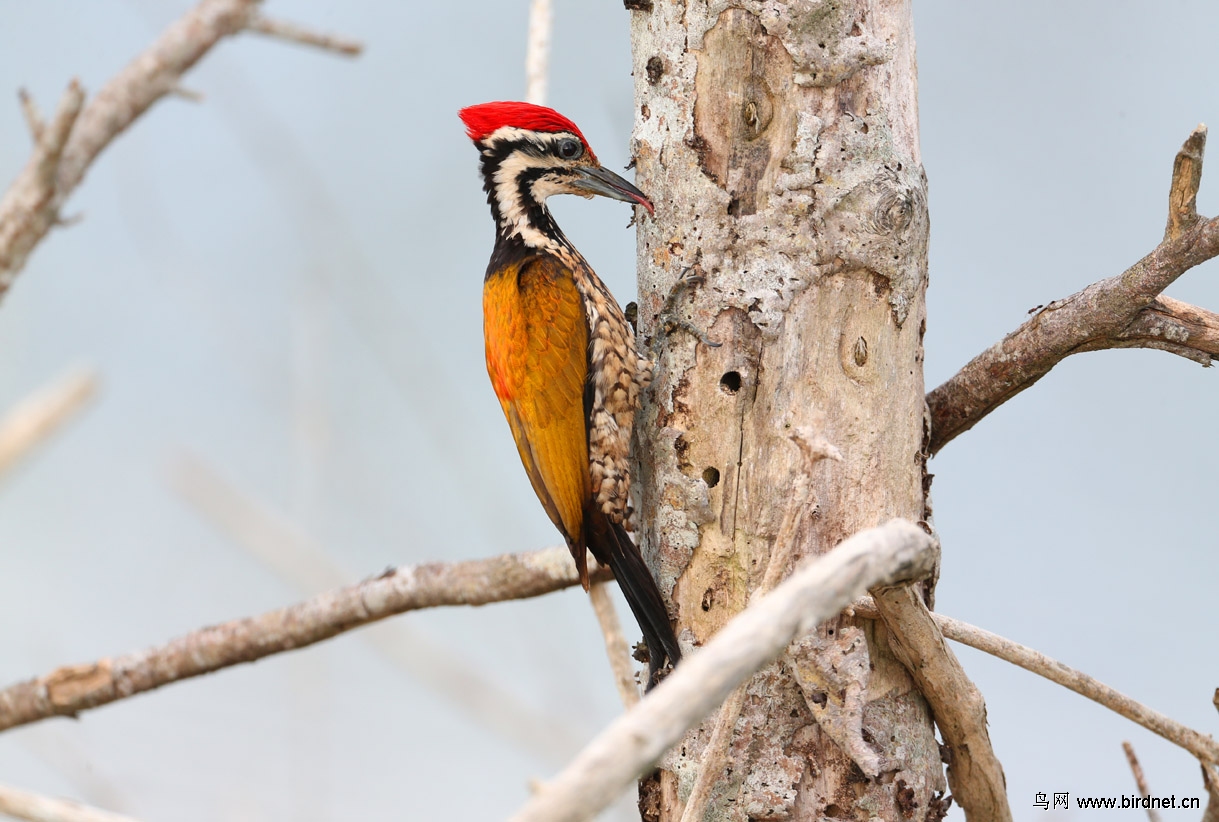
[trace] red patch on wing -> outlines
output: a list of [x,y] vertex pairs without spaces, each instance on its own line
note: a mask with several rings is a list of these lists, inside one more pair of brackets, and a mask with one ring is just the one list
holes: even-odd
[[570,132],[580,139],[589,157],[596,161],[595,155],[579,129],[572,121],[550,108],[523,102],[501,101],[470,106],[460,110],[459,115],[466,127],[466,133],[470,139],[479,142],[500,128],[507,126],[527,130],[552,133],[559,132]]

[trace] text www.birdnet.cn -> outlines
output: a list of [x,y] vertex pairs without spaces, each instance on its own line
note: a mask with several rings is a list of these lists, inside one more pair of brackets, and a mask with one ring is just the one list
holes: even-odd
[[1136,810],[1159,809],[1200,809],[1201,801],[1199,797],[1177,796],[1173,794],[1165,796],[1142,796],[1136,793],[1116,796],[1094,797],[1077,796],[1072,800],[1068,792],[1055,792],[1051,794],[1036,792],[1033,806],[1046,811],[1054,809],[1067,810],[1073,806],[1078,809],[1101,809],[1105,810],[1120,809]]

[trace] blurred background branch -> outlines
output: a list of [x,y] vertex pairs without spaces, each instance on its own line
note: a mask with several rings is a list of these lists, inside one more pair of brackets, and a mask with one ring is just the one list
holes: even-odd
[[[567,726],[559,714],[539,712],[502,687],[490,674],[470,664],[455,648],[441,646],[420,634],[401,619],[360,634],[379,654],[489,730],[545,762],[559,765],[577,749],[587,733]],[[333,589],[351,588],[351,580],[323,548],[292,523],[257,500],[245,495],[199,458],[186,453],[173,462],[168,480],[177,493],[203,517],[291,586],[307,596]],[[542,555],[549,559],[556,549],[545,549]]]
[[[387,617],[422,608],[463,605],[472,606],[538,596],[579,583],[566,548],[555,548],[458,563],[434,563],[388,569],[374,578],[323,593],[292,606],[200,629],[162,646],[95,662],[64,666],[44,676],[0,690],[0,731],[55,716],[69,716],[175,682],[310,645]],[[602,580],[609,572],[600,568],[593,573]]]
[[130,817],[99,810],[73,801],[46,797],[6,786],[0,785],[0,814],[4,814],[12,818],[32,822],[137,822]]
[[220,40],[249,29],[345,54],[358,54],[361,47],[352,41],[312,33],[298,26],[270,21],[255,14],[261,0],[203,0],[163,32],[157,40],[101,89],[88,105],[79,81],[71,81],[49,126],[44,128],[32,97],[21,94],[21,105],[37,145],[26,167],[0,201],[0,300],[4,297],[35,247],[59,220],[62,205],[80,183],[96,156],[159,99],[180,89],[180,78]]
[[51,437],[84,409],[97,390],[99,379],[91,370],[76,369],[42,388],[13,407],[0,420],[0,480],[33,450]]

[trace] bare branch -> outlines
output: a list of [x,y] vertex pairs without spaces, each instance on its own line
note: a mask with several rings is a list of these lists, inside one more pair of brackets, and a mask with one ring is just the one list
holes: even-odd
[[[50,126],[39,130],[38,143],[28,164],[0,201],[0,299],[4,296],[34,248],[59,221],[59,211],[99,153],[158,100],[180,88],[181,77],[222,38],[244,31],[259,0],[203,0],[170,26],[150,46],[107,83],[82,111],[84,96],[77,81],[72,82]],[[22,103],[32,129],[39,119],[30,115],[35,109]]]
[[1203,762],[1201,767],[1204,786],[1208,794],[1208,803],[1203,816],[1201,822],[1219,822],[1219,768]]
[[1203,158],[1207,134],[1206,125],[1199,124],[1187,139],[1175,157],[1170,188],[1168,220],[1164,236],[1165,241],[1175,239],[1185,230],[1193,226],[1199,219],[1196,208],[1196,198],[1200,186]]
[[1200,176],[1205,127],[1199,126],[1184,144],[1174,165],[1168,232],[1160,245],[1121,275],[1094,283],[1076,294],[1045,306],[1009,335],[969,362],[954,376],[926,396],[933,422],[929,450],[932,455],[1009,399],[1034,384],[1064,358],[1077,352],[1124,347],[1147,347],[1165,350],[1208,365],[1215,351],[1216,315],[1158,295],[1189,269],[1219,255],[1219,218],[1204,220],[1197,216],[1193,205]]
[[946,617],[937,617],[937,622],[948,637],[1011,662],[1068,688],[1112,710],[1185,749],[1200,759],[1215,764],[1219,764],[1219,745],[1210,737],[1187,727],[1084,674],[1032,649],[971,625]]
[[990,820],[1008,822],[1012,819],[1002,765],[994,751],[988,733],[984,697],[966,674],[955,655],[947,645],[937,623],[913,586],[903,587],[874,592],[875,605],[890,635],[890,644],[899,660],[905,665],[932,709],[935,720],[952,755],[947,771],[952,796],[963,809],[968,820]]
[[[1211,737],[1189,728],[1119,692],[1091,677],[1037,651],[975,626],[934,612],[932,617],[945,637],[1002,659],[1048,679],[1094,701],[1144,727],[1188,751],[1203,762],[1219,765],[1219,744]],[[851,607],[858,615],[871,617],[878,614],[876,604],[869,599],[855,602]]]
[[552,0],[532,0],[530,7],[526,60],[526,101],[536,104],[544,104],[547,94],[547,80],[551,38],[553,26]]
[[36,102],[26,89],[22,88],[17,91],[22,112],[34,143],[37,144],[40,140],[45,123]]
[[[94,662],[61,667],[44,676],[0,690],[0,731],[55,716],[69,716],[178,681],[309,645],[396,614],[423,608],[462,605],[476,606],[505,600],[531,598],[579,583],[567,548],[554,548],[451,564],[433,563],[391,569],[374,578],[319,595],[292,606],[198,630],[162,646]],[[599,569],[594,578],[608,579],[608,572]]]
[[[1144,773],[1130,741],[1123,741],[1122,746],[1136,783],[1137,788],[1141,797],[1148,798],[1149,792]],[[1161,822],[1160,814],[1154,809],[1148,806],[1147,813],[1150,822]]]
[[622,631],[620,623],[607,587],[607,583],[595,583],[590,586],[589,597],[602,632],[607,656],[620,698],[625,708],[629,709],[638,702],[640,698],[638,685],[635,679],[630,650]]
[[[5,293],[33,244],[55,224],[58,214],[59,188],[56,179],[73,128],[81,113],[84,97],[80,84],[74,79],[65,92],[50,124],[41,126],[36,119],[32,125],[38,125],[38,138],[31,156],[26,165],[0,201],[0,298]],[[32,109],[27,109],[27,118],[31,116]]]
[[130,817],[99,810],[70,800],[54,799],[5,786],[0,786],[0,814],[31,822],[136,822]]
[[51,436],[78,413],[95,393],[98,381],[93,373],[86,371],[75,371],[43,388],[14,407],[0,422],[0,477],[2,477],[28,453]]
[[252,14],[246,24],[246,30],[287,41],[319,48],[347,56],[358,56],[363,53],[364,46],[362,42],[346,37],[314,31],[290,22],[269,18],[259,14]]
[[[361,635],[380,655],[465,712],[473,721],[547,763],[561,763],[587,739],[587,733],[571,727],[552,711],[540,711],[501,687],[495,678],[474,667],[454,651],[430,641],[412,629],[406,621],[396,621]],[[290,584],[307,594],[348,584],[351,577],[333,563],[324,548],[280,514],[242,493],[200,459],[184,455],[172,464],[169,480],[177,492],[213,525]]]
[[546,784],[511,818],[516,822],[544,822],[592,818],[616,799],[636,778],[647,771],[689,729],[729,695],[731,691],[759,668],[778,657],[794,638],[833,616],[871,585],[892,584],[929,574],[934,564],[934,540],[915,525],[895,519],[886,525],[860,532],[828,553],[803,565],[771,593],[736,616],[701,649],[688,657],[639,704],[609,725],[554,780]]

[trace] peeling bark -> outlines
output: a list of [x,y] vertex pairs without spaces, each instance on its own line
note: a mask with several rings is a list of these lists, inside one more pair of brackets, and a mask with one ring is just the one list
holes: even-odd
[[[800,459],[786,440],[790,428],[813,423],[844,459],[818,463],[799,556],[827,552],[852,533],[896,517],[925,521],[922,346],[927,237],[926,187],[918,145],[914,45],[909,3],[891,0],[833,0],[783,3],[690,1],[631,12],[637,113],[633,145],[639,183],[656,204],[656,218],[639,226],[639,330],[657,365],[638,429],[643,543],[686,640],[702,644],[745,605],[764,573]],[[905,669],[892,655],[882,623],[842,616],[820,627],[749,684],[724,771],[705,817],[710,820],[931,819],[946,786],[929,711]],[[678,820],[712,729],[695,729],[667,760],[647,795],[658,820]]]

